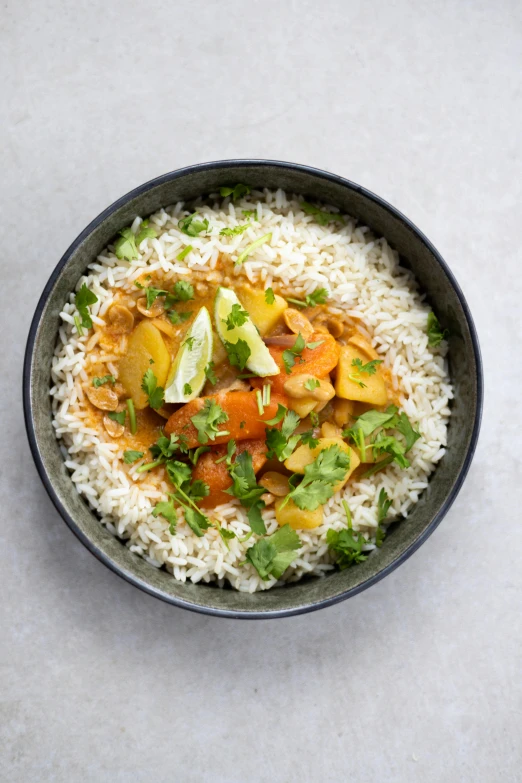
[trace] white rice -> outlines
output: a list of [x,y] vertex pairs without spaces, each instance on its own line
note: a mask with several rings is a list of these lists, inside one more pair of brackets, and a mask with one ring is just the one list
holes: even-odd
[[[444,358],[445,347],[430,349],[426,333],[427,307],[411,273],[398,265],[398,256],[386,243],[348,217],[343,227],[332,223],[323,227],[303,212],[296,197],[288,197],[282,190],[256,192],[235,204],[217,199],[213,207],[201,203],[198,208],[209,221],[212,234],[193,238],[178,230],[178,219],[187,213],[182,202],[156,213],[149,218],[159,237],[141,242],[139,259],[130,263],[118,260],[109,246],[89,267],[76,288],[85,282],[99,299],[91,309],[94,324],[104,326],[103,317],[114,299],[113,288],[135,292],[134,280],[145,272],[157,271],[166,279],[199,271],[211,276],[220,254],[228,254],[233,259],[254,240],[272,231],[271,241],[257,249],[241,268],[253,284],[289,286],[298,297],[323,286],[331,292],[329,303],[361,321],[386,366],[391,369],[402,400],[402,407],[421,436],[408,455],[412,466],[404,471],[393,465],[370,478],[351,483],[327,502],[322,527],[298,531],[303,546],[282,579],[293,582],[306,574],[322,575],[335,567],[325,542],[326,530],[345,528],[346,520],[341,501],[346,498],[352,511],[354,529],[363,532],[372,551],[377,523],[377,498],[382,487],[392,501],[389,518],[405,517],[427,485],[429,475],[444,454],[450,401],[453,395]],[[170,489],[162,470],[136,476],[135,467],[123,464],[122,448],[117,441],[107,442],[103,433],[86,426],[86,408],[82,386],[87,380],[87,354],[93,354],[116,376],[118,356],[97,348],[99,333],[90,331],[79,338],[74,323],[75,309],[73,292],[61,312],[62,323],[52,364],[52,400],[55,429],[73,482],[107,528],[152,565],[168,569],[180,581],[229,583],[238,590],[252,592],[272,587],[276,580],[262,581],[252,566],[244,563],[246,550],[256,541],[256,535],[241,543],[236,537],[225,545],[216,528],[211,528],[199,539],[182,520],[173,536],[167,521],[150,513],[156,504]],[[235,500],[209,513],[221,526],[233,530],[240,539],[251,531],[245,513]],[[232,237],[219,237],[220,228],[246,222],[241,210],[256,208],[256,219],[244,234]],[[273,508],[268,507],[263,514],[269,534],[277,529]],[[182,262],[175,258],[187,244],[194,248]],[[141,221],[138,217],[131,226],[136,232]]]

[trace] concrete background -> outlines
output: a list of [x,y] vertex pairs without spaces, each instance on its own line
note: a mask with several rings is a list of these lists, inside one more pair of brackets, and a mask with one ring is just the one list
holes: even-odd
[[[7,781],[178,781],[184,782],[353,781],[387,783],[521,780],[521,469],[520,450],[521,228],[522,8],[517,0],[486,2],[407,0],[384,2],[222,0],[218,2],[11,0],[0,8],[1,123],[2,342],[0,472],[2,484],[0,640],[1,666],[0,779]],[[163,605],[112,575],[81,546],[54,511],[37,477],[26,442],[21,413],[21,358],[32,313],[45,281],[64,250],[89,221],[114,199],[145,180],[180,166],[206,160],[249,156],[292,160],[328,169],[357,181],[396,205],[427,233],[451,265],[468,298],[481,338],[487,376],[485,414],[478,452],[466,484],[444,523],[414,557],[379,585],[340,606],[294,619],[256,623],[209,619]]]

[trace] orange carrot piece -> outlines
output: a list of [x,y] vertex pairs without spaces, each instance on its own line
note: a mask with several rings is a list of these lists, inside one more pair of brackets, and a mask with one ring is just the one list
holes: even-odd
[[[204,453],[199,459],[193,471],[193,480],[200,479],[209,486],[210,494],[198,503],[203,508],[213,508],[221,504],[231,502],[232,496],[224,491],[233,484],[228,470],[224,461],[216,464],[216,460],[226,455],[227,449],[225,445],[213,447],[212,451]],[[253,468],[256,473],[263,467],[266,461],[266,444],[264,440],[250,440],[238,441],[235,457],[246,450],[252,455]]]
[[251,382],[254,387],[259,388],[268,381],[272,384],[272,392],[278,394],[284,394],[284,384],[291,374],[310,374],[318,378],[325,378],[336,366],[339,359],[340,347],[334,338],[328,334],[318,332],[313,334],[306,342],[322,342],[316,348],[310,349],[305,347],[300,355],[301,361],[298,356],[290,374],[286,372],[283,357],[284,348],[280,346],[269,346],[269,351],[280,369],[279,375],[263,378],[254,378]]
[[190,419],[204,406],[206,399],[213,399],[228,416],[228,420],[222,424],[218,425],[218,429],[227,432],[226,436],[216,435],[215,441],[209,441],[209,445],[229,442],[228,440],[263,439],[265,435],[265,421],[273,418],[277,412],[278,404],[288,406],[288,398],[284,395],[272,394],[270,403],[264,407],[264,411],[260,415],[255,391],[245,392],[238,391],[219,393],[210,397],[197,398],[187,403],[170,416],[166,424],[165,431],[167,435],[174,433],[180,436],[184,436],[190,449],[201,445],[197,431]]

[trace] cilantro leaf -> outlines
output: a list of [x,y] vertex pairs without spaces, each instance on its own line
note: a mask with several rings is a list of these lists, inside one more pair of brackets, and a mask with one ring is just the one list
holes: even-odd
[[189,351],[193,350],[195,340],[196,340],[195,336],[188,336],[181,345],[186,345]]
[[329,548],[334,555],[338,566],[342,570],[367,560],[367,555],[363,555],[363,548],[366,543],[366,541],[360,533],[355,536],[350,528],[339,531],[327,530],[326,539]]
[[[300,435],[292,435],[296,428],[300,422],[300,417],[293,411],[286,410],[281,430],[271,429],[266,428],[266,433],[267,455],[268,459],[278,458],[282,462],[292,454],[300,439]],[[285,406],[278,406],[278,414],[281,408]]]
[[138,248],[142,241],[147,238],[156,238],[157,234],[156,230],[152,227],[148,225],[148,220],[144,220],[141,225],[136,236],[135,241]]
[[284,351],[282,355],[284,365],[287,373],[290,373],[296,362],[296,357],[300,357],[300,356],[306,345],[305,340],[299,332],[293,347]]
[[282,404],[278,403],[277,411],[275,415],[272,419],[268,420],[264,420],[266,424],[273,426],[277,424],[282,421],[288,409]]
[[381,431],[372,445],[374,455],[377,456],[383,453],[387,453],[392,455],[394,461],[402,468],[406,468],[410,466],[410,462],[405,456],[406,450],[404,445],[398,441],[396,437],[384,435]]
[[225,227],[219,231],[219,236],[233,236],[240,235],[246,231],[250,227],[250,223],[245,223],[247,224],[239,225],[233,228],[229,227]]
[[378,499],[378,525],[385,520],[388,514],[392,502],[389,498],[384,488],[382,488],[379,494]]
[[187,506],[188,507],[184,507],[184,514],[186,522],[195,534],[199,537],[203,536],[203,531],[210,527],[210,521],[199,509],[195,509]]
[[207,398],[202,409],[190,418],[198,433],[198,442],[206,446],[209,440],[214,441],[219,432],[218,425],[225,423],[228,419],[228,414],[216,403],[214,399]]
[[167,312],[167,315],[172,324],[175,325],[182,323],[189,319],[192,315],[194,311],[179,312],[173,309],[172,309]]
[[215,463],[218,464],[225,461],[228,468],[230,469],[232,465],[232,457],[234,456],[236,449],[236,441],[232,438],[227,445],[227,451],[225,455],[215,460]]
[[201,455],[206,452],[210,451],[210,447],[206,446],[201,446],[194,449],[189,450],[188,453],[189,458],[193,465],[196,466]]
[[154,517],[163,516],[169,524],[169,529],[172,536],[175,532],[177,521],[177,513],[171,496],[169,496],[169,501],[162,501],[156,504],[152,512]]
[[353,437],[352,433],[356,430],[360,430],[364,438],[372,434],[377,428],[382,427],[390,426],[396,417],[397,410],[396,406],[389,406],[386,412],[380,412],[376,410],[371,410],[358,417],[353,427],[350,429],[343,431],[343,437]]
[[207,379],[214,386],[217,382],[217,377],[214,370],[214,362],[210,360],[204,371]]
[[271,535],[260,540],[246,551],[246,560],[252,564],[262,579],[266,581],[271,575],[278,580],[290,564],[295,560],[296,552],[301,546],[301,542],[296,532],[287,524]]
[[300,434],[301,441],[303,445],[307,445],[311,450],[315,448],[319,445],[319,440],[314,437],[314,430],[311,429]]
[[265,302],[269,305],[271,305],[275,303],[275,295],[272,288],[270,287],[266,289],[265,294]]
[[131,464],[142,458],[144,456],[144,452],[133,450],[127,450],[123,452],[124,464]]
[[87,285],[83,283],[80,289],[75,295],[75,303],[79,314],[81,318],[81,326],[90,329],[93,325],[89,310],[89,306],[99,301],[98,298],[93,292],[88,289]]
[[119,412],[114,411],[108,412],[108,418],[118,423],[123,426],[125,425],[126,415],[126,411],[125,409]]
[[[178,280],[174,285],[173,290],[173,294],[170,294],[169,298],[173,303],[181,301],[185,302],[194,299],[194,290],[193,286],[190,282],[183,280]],[[167,300],[167,304],[170,302]]]
[[96,388],[98,388],[103,385],[107,383],[115,384],[116,380],[113,375],[108,374],[102,377],[94,377],[92,381],[92,385]]
[[124,228],[119,233],[119,237],[114,244],[114,251],[117,258],[126,260],[130,262],[131,261],[139,258],[139,253],[136,244],[136,240],[135,236],[130,228]]
[[196,212],[178,220],[178,227],[183,233],[191,237],[196,237],[201,233],[208,230],[209,226],[209,222],[207,218],[203,218]]
[[312,391],[320,386],[320,381],[313,377],[309,377],[305,382],[304,386],[307,390]]
[[427,324],[428,344],[433,347],[438,346],[441,342],[449,337],[449,331],[446,329],[442,330],[438,319],[432,310],[428,315]]
[[158,386],[157,379],[151,368],[149,368],[143,376],[141,387],[143,391],[147,394],[150,407],[157,411],[163,405],[164,397],[164,387]]
[[305,301],[294,299],[288,298],[287,302],[288,301],[302,307],[314,307],[320,304],[324,304],[329,297],[329,293],[327,289],[323,287],[320,287],[310,294],[305,296]]
[[192,388],[189,383],[186,383],[185,382],[183,391],[184,395],[191,395],[192,393]]
[[359,376],[362,374],[366,374],[370,376],[374,375],[377,370],[377,366],[383,362],[383,360],[373,360],[364,364],[360,358],[354,358],[351,364],[355,369],[354,373],[349,374],[348,378],[364,389],[367,385],[361,381]]
[[253,467],[252,456],[248,451],[244,451],[237,456],[234,462],[230,464],[230,475],[233,482],[232,487],[224,491],[239,499],[241,503],[247,510],[247,516],[253,532],[259,535],[266,534],[266,529],[265,524],[261,515],[261,511],[266,504],[261,500],[261,496],[266,492],[265,488],[257,484],[256,478]]
[[159,296],[165,297],[169,295],[168,291],[156,288],[152,286],[148,286],[145,290],[146,298],[146,302],[147,310],[151,310],[150,309],[155,301]]
[[227,549],[229,549],[228,541],[232,539],[237,537],[234,531],[219,526],[218,531]]
[[224,198],[231,196],[233,202],[247,195],[251,192],[251,188],[247,185],[239,183],[234,186],[226,186],[220,187],[220,195]]
[[406,453],[410,450],[414,444],[421,436],[418,431],[414,430],[408,418],[404,412],[400,412],[396,426],[396,429],[404,436],[406,444]]
[[247,219],[254,218],[252,217],[256,216],[256,210],[242,210],[242,212],[243,216]]
[[320,505],[324,504],[334,493],[334,485],[339,481],[343,480],[350,465],[350,459],[349,454],[341,450],[338,445],[333,445],[320,452],[314,461],[304,467],[304,476],[302,480],[287,496],[287,500],[291,499],[301,509],[314,510]]
[[242,309],[241,305],[236,303],[232,305],[231,311],[226,319],[221,319],[227,327],[227,331],[231,330],[244,324],[249,318],[248,312]]
[[174,454],[179,450],[183,451],[183,441],[174,433],[169,437],[163,435],[148,449],[155,458],[163,457],[165,459],[171,459]]
[[324,226],[331,222],[337,222],[344,223],[344,220],[339,213],[333,213],[322,210],[315,206],[305,201],[302,201],[301,206],[305,214],[312,215],[318,224]]
[[229,361],[232,366],[237,366],[240,370],[244,369],[251,354],[250,348],[247,342],[241,338],[235,343],[225,341],[224,345],[227,352]]

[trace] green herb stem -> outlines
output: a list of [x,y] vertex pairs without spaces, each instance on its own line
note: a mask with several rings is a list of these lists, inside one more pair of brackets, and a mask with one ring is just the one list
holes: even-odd
[[130,431],[134,436],[137,432],[137,422],[135,409],[133,401],[130,397],[126,401],[127,408],[129,416]]

